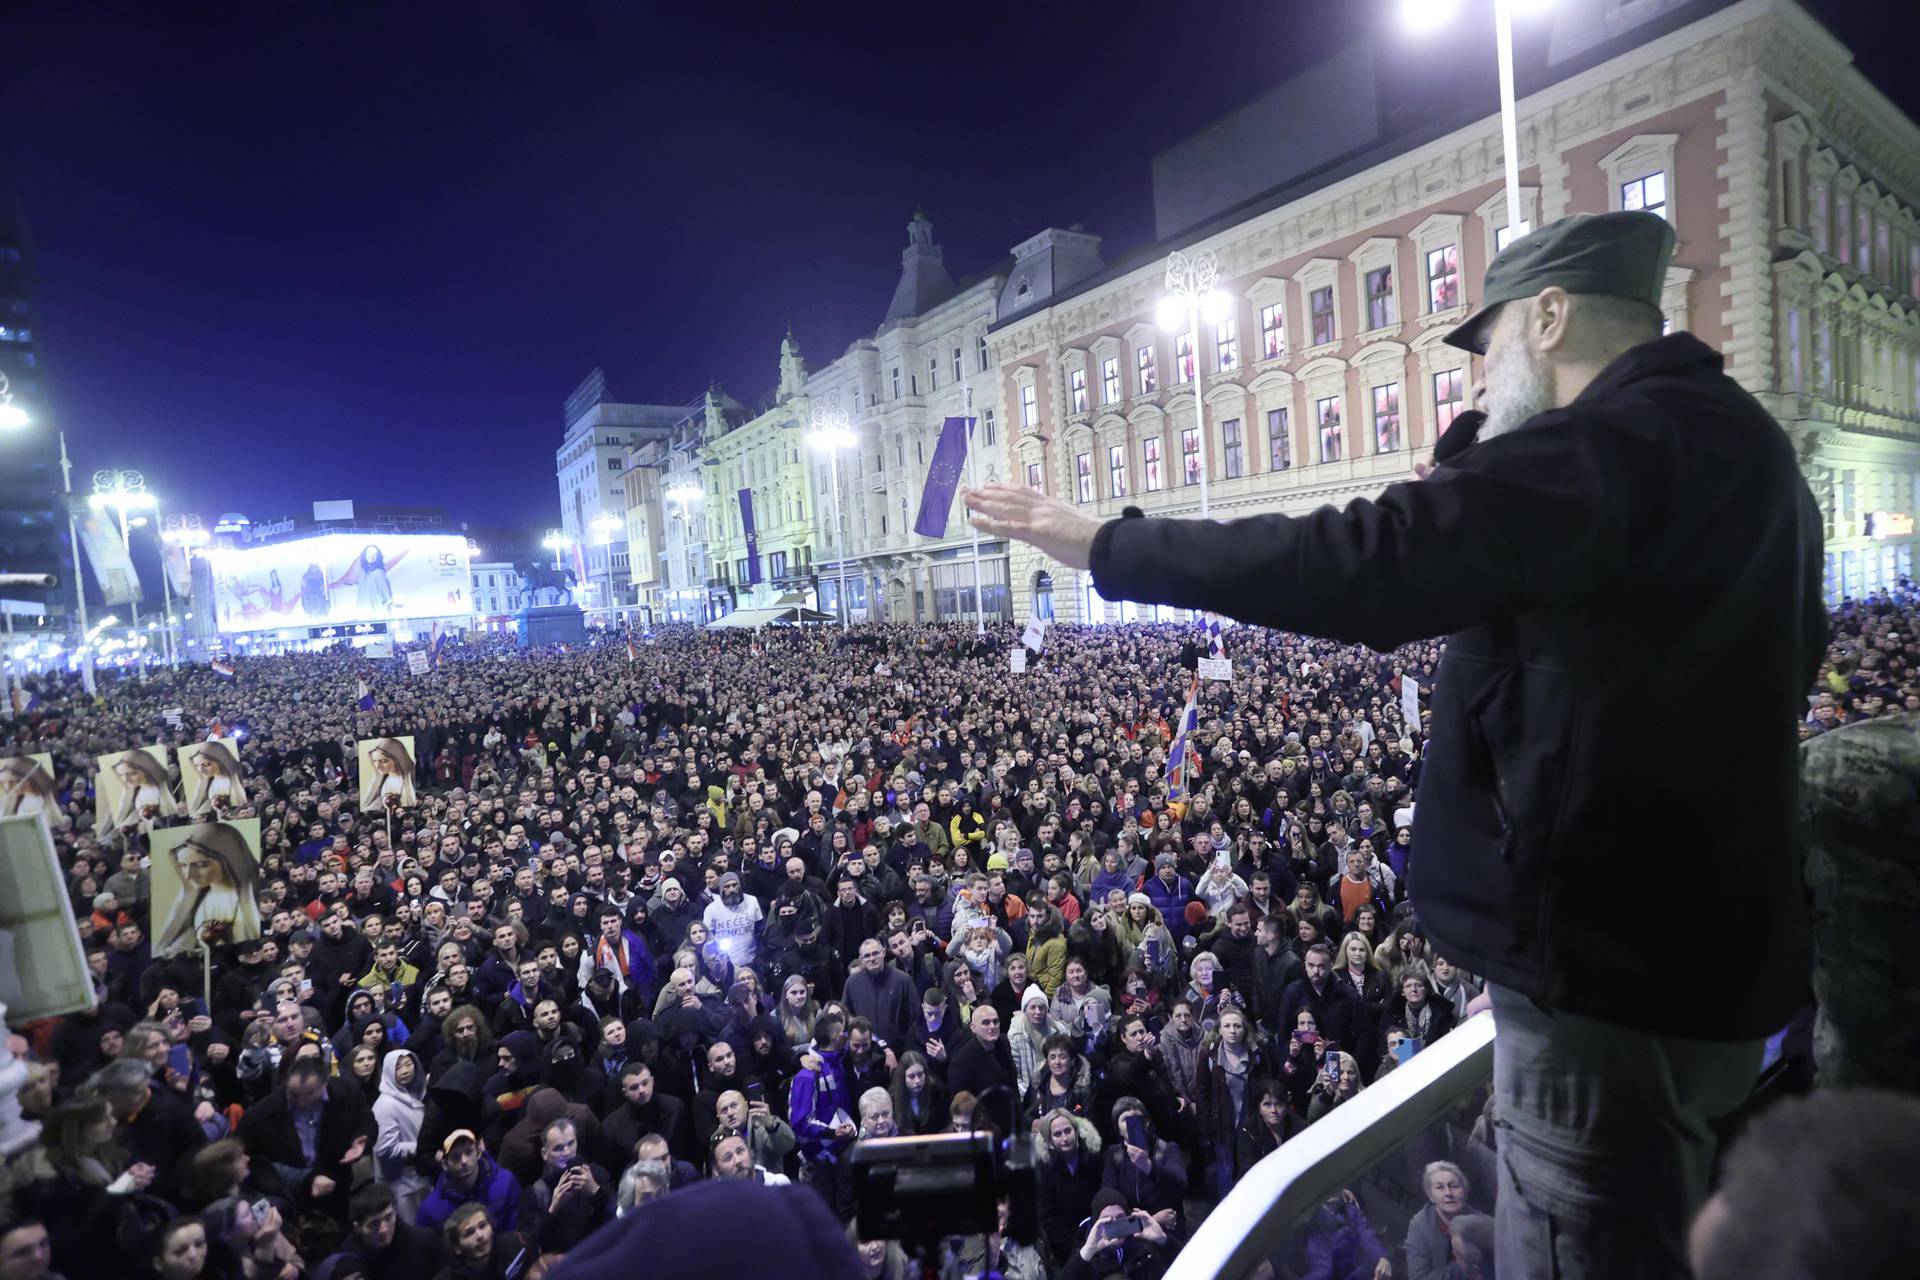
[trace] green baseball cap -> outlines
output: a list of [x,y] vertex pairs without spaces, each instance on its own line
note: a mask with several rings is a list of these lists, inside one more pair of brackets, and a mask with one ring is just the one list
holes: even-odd
[[1443,338],[1448,345],[1478,353],[1482,351],[1489,322],[1502,303],[1535,295],[1553,285],[1573,294],[1593,294],[1631,298],[1658,307],[1675,241],[1674,229],[1662,216],[1644,211],[1618,211],[1601,214],[1576,213],[1557,220],[1509,243],[1494,259],[1485,273],[1480,307]]

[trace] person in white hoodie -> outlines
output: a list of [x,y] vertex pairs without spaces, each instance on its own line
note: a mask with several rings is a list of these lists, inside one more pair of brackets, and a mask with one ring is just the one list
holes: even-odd
[[427,1072],[416,1054],[402,1047],[388,1052],[383,1061],[379,1092],[372,1109],[378,1126],[374,1151],[380,1179],[391,1187],[398,1203],[402,1221],[413,1221],[427,1180],[412,1165],[424,1112]]

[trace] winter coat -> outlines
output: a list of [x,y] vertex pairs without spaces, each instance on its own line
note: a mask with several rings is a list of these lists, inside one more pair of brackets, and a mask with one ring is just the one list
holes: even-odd
[[470,1201],[484,1204],[497,1234],[518,1230],[522,1187],[512,1174],[500,1166],[488,1155],[482,1153],[475,1181],[471,1187],[463,1189],[454,1185],[449,1174],[443,1170],[428,1193],[422,1198],[416,1219],[416,1225],[438,1231],[455,1210]]
[[[379,1095],[372,1105],[377,1134],[373,1150],[381,1181],[391,1183],[401,1182],[413,1173],[412,1162],[425,1113],[426,1077],[425,1067],[410,1050],[397,1049],[387,1053],[382,1063]],[[412,1082],[403,1088],[396,1080],[396,1068],[404,1056],[414,1061],[415,1072]]]

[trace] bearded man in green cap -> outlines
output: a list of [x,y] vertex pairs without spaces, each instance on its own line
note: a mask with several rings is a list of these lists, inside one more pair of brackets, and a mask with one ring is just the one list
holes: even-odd
[[[1038,491],[997,485],[967,495],[974,524],[988,534],[1020,539],[1091,575],[1102,598],[1174,605],[1385,650],[1445,633],[1420,792],[1411,896],[1439,954],[1488,980],[1496,1020],[1495,1085],[1499,1140],[1498,1269],[1503,1276],[1686,1276],[1685,1224],[1705,1195],[1715,1144],[1711,1124],[1746,1100],[1761,1063],[1763,1043],[1805,1000],[1811,954],[1795,827],[1796,728],[1826,640],[1819,512],[1780,426],[1722,370],[1720,355],[1686,332],[1663,336],[1660,297],[1675,237],[1657,214],[1621,212],[1566,217],[1510,244],[1489,266],[1477,309],[1446,340],[1486,358],[1477,403],[1444,437],[1433,473],[1339,508],[1225,521],[1126,518],[1099,523]],[[1714,673],[1714,734],[1741,752],[1706,800],[1695,772],[1648,762],[1648,729],[1660,693],[1704,670]],[[1649,877],[1684,891],[1685,919],[1634,904],[1629,882]]]

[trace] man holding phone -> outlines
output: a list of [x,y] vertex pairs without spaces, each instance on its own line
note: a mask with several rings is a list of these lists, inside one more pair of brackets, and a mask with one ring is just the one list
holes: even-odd
[[1118,1190],[1106,1189],[1093,1196],[1089,1231],[1083,1244],[1069,1259],[1061,1274],[1062,1280],[1084,1280],[1118,1273],[1134,1280],[1150,1280],[1163,1274],[1172,1260],[1172,1246],[1164,1226],[1143,1208],[1129,1209],[1127,1200]]

